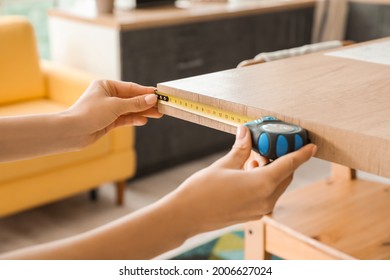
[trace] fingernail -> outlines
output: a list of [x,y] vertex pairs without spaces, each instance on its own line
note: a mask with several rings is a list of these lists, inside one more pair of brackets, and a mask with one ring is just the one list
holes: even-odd
[[146,104],[151,105],[155,104],[157,101],[157,96],[154,94],[149,94],[144,97],[145,99]]
[[243,126],[239,126],[237,129],[236,135],[236,139],[241,139],[245,137],[246,132],[246,128]]
[[317,150],[318,149],[316,145],[315,144],[312,150],[312,156],[314,156],[316,154]]

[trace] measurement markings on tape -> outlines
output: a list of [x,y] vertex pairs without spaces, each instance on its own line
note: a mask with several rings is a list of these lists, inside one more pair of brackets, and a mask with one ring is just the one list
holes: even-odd
[[155,93],[158,97],[159,102],[168,106],[192,113],[196,115],[200,116],[230,125],[235,126],[242,125],[252,120],[248,117],[234,113],[221,109],[208,105],[203,104],[167,94],[156,90]]
[[273,160],[286,154],[297,150],[309,142],[307,131],[299,126],[279,120],[271,116],[265,116],[255,120],[251,120],[250,118],[211,106],[192,101],[166,94],[156,90],[155,92],[160,103],[200,116],[233,126],[245,125],[250,130],[252,139],[252,145],[253,149],[266,158]]

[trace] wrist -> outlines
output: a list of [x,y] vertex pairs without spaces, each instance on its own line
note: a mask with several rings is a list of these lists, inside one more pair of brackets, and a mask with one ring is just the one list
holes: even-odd
[[84,148],[89,145],[88,138],[86,134],[87,128],[84,121],[82,117],[76,114],[71,111],[65,111],[63,112],[57,113],[54,119],[59,131],[58,132],[59,141],[63,147],[70,151],[75,151],[80,150]]
[[2,135],[0,142],[2,149],[0,157],[0,161],[8,161],[32,158],[32,157],[48,155],[52,154],[77,150],[85,146],[85,141],[81,133],[83,130],[78,122],[78,118],[67,112],[59,112],[61,113],[40,114],[24,116],[5,117],[0,120],[0,130]]
[[[178,189],[171,193],[168,197],[170,206],[171,218],[177,226],[180,236],[184,241],[189,238],[203,232],[202,227],[203,222],[205,217],[199,217],[198,209],[194,209],[193,205],[192,205],[188,198],[191,198],[191,194],[188,193],[182,184]],[[187,182],[182,183],[186,184]]]
[[166,219],[168,225],[172,225],[172,230],[171,235],[174,239],[172,241],[177,244],[172,244],[175,248],[183,243],[189,238],[195,235],[196,233],[194,229],[193,221],[191,221],[190,215],[188,215],[191,210],[185,204],[185,203],[177,193],[176,191],[159,201],[159,207],[161,206],[159,211],[162,215],[163,219]]

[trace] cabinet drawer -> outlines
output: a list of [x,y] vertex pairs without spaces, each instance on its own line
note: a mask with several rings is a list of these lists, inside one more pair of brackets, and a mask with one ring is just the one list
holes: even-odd
[[179,53],[172,51],[137,52],[129,56],[129,58],[123,61],[122,70],[122,75],[123,79],[147,85],[154,85],[160,82],[197,75],[204,73],[206,65],[205,63],[204,54],[201,50],[186,51],[188,52]]
[[202,38],[205,32],[205,23],[199,23],[195,24],[190,24],[175,26],[171,27],[169,31],[170,35],[169,40],[172,40],[172,44],[173,48],[172,50],[177,51],[181,51],[192,50],[201,47],[204,42],[203,42]]
[[358,42],[366,41],[383,37],[390,36],[390,4],[386,4],[364,3],[354,3],[350,2],[348,10],[348,18],[346,30],[346,40],[352,40]]
[[202,39],[205,46],[209,48],[212,46],[223,44],[228,44],[235,43],[241,41],[245,37],[252,37],[253,33],[253,17],[245,17],[242,18],[227,19],[207,22],[207,29],[206,27]]
[[193,48],[182,53],[176,53],[176,57],[174,67],[176,72],[177,78],[183,78],[197,75],[205,73],[206,69],[206,64],[204,50],[202,49]]
[[171,66],[176,64],[176,57],[172,54],[161,51],[150,51],[148,52],[140,52],[132,53],[127,59],[123,60],[122,71],[122,79],[139,83],[145,85],[156,85],[156,83],[175,79],[176,77],[176,70]]
[[120,37],[121,52],[127,54],[132,52],[151,51],[155,51],[172,48],[172,40],[167,40],[169,37],[169,31],[165,28],[152,28],[150,29],[144,29],[132,31],[127,31],[121,32]]
[[254,27],[255,47],[256,53],[279,50],[296,47],[310,43],[314,12],[313,8],[300,9],[300,10],[259,15],[254,21]]
[[200,23],[196,24],[188,24],[175,26],[171,26],[159,28],[154,28],[142,30],[130,31],[121,32],[120,41],[121,39],[121,50],[125,52],[153,51],[162,50],[173,50],[178,51],[196,47],[201,41],[201,37],[204,32],[204,23]]
[[249,58],[253,57],[253,45],[246,40],[242,40],[231,44],[225,44],[221,45],[217,48],[208,50],[206,53],[206,67],[208,72],[213,72],[218,71],[235,68],[240,62]]

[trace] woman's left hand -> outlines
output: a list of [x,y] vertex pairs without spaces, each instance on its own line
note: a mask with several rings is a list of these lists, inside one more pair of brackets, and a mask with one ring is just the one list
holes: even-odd
[[83,146],[86,146],[94,142],[113,128],[126,125],[139,126],[145,125],[149,118],[159,118],[163,115],[158,112],[156,104],[157,102],[157,97],[154,93],[155,88],[143,86],[135,83],[110,80],[97,80],[92,82],[88,88],[74,105],[69,108],[68,113],[75,115],[81,124],[79,127],[85,134],[86,138]]

